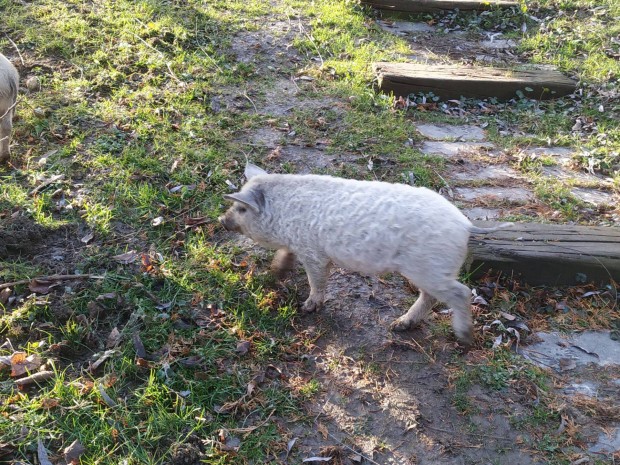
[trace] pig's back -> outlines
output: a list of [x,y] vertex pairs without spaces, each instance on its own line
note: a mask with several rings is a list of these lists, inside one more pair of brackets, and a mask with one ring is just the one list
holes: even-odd
[[438,254],[446,248],[465,249],[468,240],[470,222],[457,208],[440,195],[428,189],[381,182],[349,180],[327,176],[301,175],[283,175],[277,183],[278,197],[286,206],[281,209],[286,211],[290,227],[295,230],[293,235],[308,247],[319,247],[339,265],[359,271],[373,273],[395,270],[399,268],[401,260],[421,260],[413,251],[420,250]]

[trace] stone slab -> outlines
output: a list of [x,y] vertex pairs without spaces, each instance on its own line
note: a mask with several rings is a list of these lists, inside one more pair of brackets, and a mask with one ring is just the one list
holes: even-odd
[[554,333],[539,332],[535,334],[541,341],[520,348],[519,352],[539,366],[553,368],[559,371],[567,371],[562,369],[561,360],[569,360],[573,362],[575,367],[592,363],[602,366],[613,365],[620,365],[620,342],[612,340],[610,336],[610,331],[587,331],[570,337]]
[[512,40],[508,39],[497,39],[493,40],[489,40],[483,41],[479,44],[484,48],[490,50],[502,50],[514,48],[517,46],[516,42]]
[[530,201],[534,198],[534,194],[527,189],[518,187],[459,187],[454,189],[454,193],[458,199],[466,201],[474,201],[483,198],[493,198],[504,201],[519,202],[521,203]]
[[491,165],[477,169],[472,169],[455,173],[450,176],[453,179],[460,181],[473,180],[477,181],[484,180],[491,180],[496,181],[514,179],[520,179],[524,177],[511,167],[500,165]]
[[596,443],[588,449],[590,453],[605,454],[612,454],[616,452],[620,451],[620,428],[615,428],[615,430],[612,430],[609,434],[601,433]]
[[555,147],[533,147],[523,150],[523,153],[530,156],[539,157],[550,157],[554,159],[556,163],[562,166],[569,166],[572,160],[574,154],[574,150],[569,148],[563,147]]
[[430,155],[439,155],[447,158],[451,158],[470,153],[480,152],[486,150],[494,148],[494,145],[488,142],[456,142],[434,141],[426,141],[421,145],[420,149],[422,153]]
[[447,141],[451,140],[460,141],[476,141],[478,142],[486,140],[486,135],[484,130],[476,126],[456,126],[448,125],[426,124],[417,124],[416,128],[421,135],[429,139],[437,141]]
[[593,174],[576,171],[567,168],[563,166],[543,166],[542,171],[542,175],[548,177],[556,178],[562,180],[574,180],[582,182],[606,182],[605,180]]
[[573,195],[582,201],[596,206],[605,205],[611,205],[617,202],[614,196],[611,192],[595,189],[581,188],[575,188],[570,191]]

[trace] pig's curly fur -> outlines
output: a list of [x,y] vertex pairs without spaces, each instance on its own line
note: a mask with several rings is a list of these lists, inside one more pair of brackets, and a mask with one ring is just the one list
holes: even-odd
[[393,329],[401,330],[417,324],[427,315],[436,299],[450,305],[454,312],[453,325],[458,338],[465,343],[471,342],[470,290],[456,280],[466,256],[470,231],[485,232],[474,226],[455,206],[438,194],[428,189],[375,181],[361,181],[314,175],[261,174],[250,178],[240,192],[228,197],[235,203],[221,219],[226,227],[238,231],[264,246],[280,250],[280,256],[287,252],[295,254],[306,270],[312,291],[303,308],[310,311],[318,308],[323,304],[325,287],[330,263],[365,274],[399,272],[417,286],[421,291],[420,297],[408,312],[393,323]]
[[16,69],[4,55],[0,54],[0,161],[9,157],[10,153],[9,145],[12,126],[12,120],[14,112],[14,105],[17,98],[19,82],[19,75]]

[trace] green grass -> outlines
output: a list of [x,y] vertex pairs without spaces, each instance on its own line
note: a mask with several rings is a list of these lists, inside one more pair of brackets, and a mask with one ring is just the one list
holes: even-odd
[[[0,230],[16,214],[42,230],[40,240],[48,246],[42,257],[16,253],[0,256],[0,278],[4,283],[55,274],[92,274],[92,278],[61,283],[47,295],[34,295],[24,283],[12,287],[14,301],[0,305],[0,336],[16,349],[40,355],[56,376],[40,385],[17,391],[8,370],[0,369],[0,430],[13,460],[32,462],[39,438],[53,456],[77,439],[86,447],[82,464],[166,464],[184,446],[197,449],[207,464],[263,463],[287,450],[287,439],[272,417],[304,421],[303,403],[319,396],[323,385],[314,377],[295,387],[272,370],[291,360],[298,362],[313,344],[295,330],[297,289],[281,289],[267,270],[267,256],[250,254],[225,237],[214,221],[223,210],[227,181],[238,185],[246,155],[256,158],[267,153],[264,147],[251,148],[244,136],[253,129],[290,123],[304,144],[327,140],[326,154],[356,154],[358,161],[334,168],[332,174],[396,181],[415,179],[417,184],[439,189],[446,164],[442,159],[424,156],[411,146],[414,120],[455,121],[439,113],[413,114],[394,108],[394,98],[374,92],[370,62],[403,59],[410,52],[405,41],[380,30],[373,22],[371,11],[352,2],[286,0],[273,7],[262,1],[159,2],[152,0],[83,2],[78,0],[26,2],[1,1],[0,50],[20,61],[8,36],[23,55],[22,80],[36,75],[42,90],[20,95],[13,137],[12,167],[0,170]],[[521,47],[536,61],[555,63],[596,89],[576,111],[569,100],[537,105],[527,100],[501,114],[529,136],[503,137],[491,117],[486,117],[496,141],[509,150],[534,140],[588,148],[603,169],[618,181],[616,164],[620,137],[614,104],[603,100],[602,77],[617,70],[617,63],[602,58],[579,60],[579,55],[597,53],[617,29],[604,18],[620,14],[610,1],[608,13],[589,19],[588,28],[566,32],[567,40],[554,45],[565,18],[554,18],[546,31],[531,29]],[[302,33],[290,44],[299,54],[301,62],[284,64],[280,75],[301,74],[315,78],[311,86],[301,88],[302,98],[339,101],[328,109],[295,108],[285,116],[255,114],[251,105],[268,95],[276,70],[260,75],[257,63],[238,60],[232,48],[235,35],[264,28],[274,17]],[[458,382],[456,404],[463,414],[473,410],[465,392],[472,381],[500,391],[524,374],[499,355]],[[448,21],[470,24],[473,32],[492,27],[492,22],[517,23],[524,13],[514,10],[506,15],[456,15]],[[577,136],[570,133],[576,116],[597,117],[598,135]],[[115,327],[121,337],[109,359],[94,371],[88,368],[106,348],[107,339]],[[543,186],[538,193],[542,199],[560,206],[566,192],[556,186]],[[222,450],[220,430],[241,441],[236,452]],[[373,362],[362,366],[366,377],[379,376],[382,368]],[[451,333],[446,319],[430,328],[440,337]],[[112,257],[135,249],[137,260],[127,264]],[[138,333],[149,357],[139,357],[132,339]],[[227,106],[227,98],[240,94],[246,108]],[[64,175],[39,193],[31,193],[43,180]],[[109,405],[97,386],[101,385],[116,405]],[[579,218],[567,206],[564,219]],[[563,3],[562,10],[572,13],[575,4]],[[239,352],[238,344],[248,342],[248,353]],[[205,219],[200,227],[189,224],[195,218]],[[610,111],[598,114],[600,101]],[[13,353],[8,345],[0,355]],[[212,103],[221,98],[219,111]]]

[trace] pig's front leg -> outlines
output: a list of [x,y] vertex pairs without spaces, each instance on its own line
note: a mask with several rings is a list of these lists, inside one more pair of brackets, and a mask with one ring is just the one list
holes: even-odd
[[328,257],[299,257],[306,271],[310,286],[310,295],[301,308],[305,312],[313,312],[320,309],[323,305],[325,297],[325,288],[329,273],[330,263]]
[[294,270],[296,258],[294,253],[285,248],[277,250],[271,265],[273,271],[280,280],[284,279],[288,273]]

